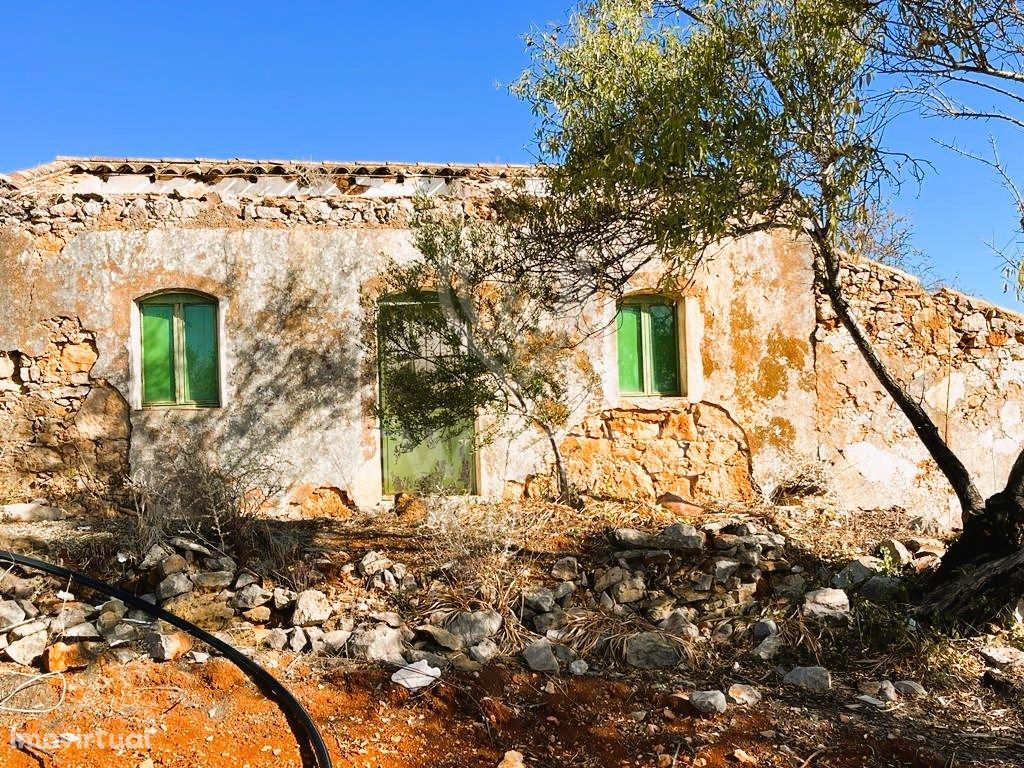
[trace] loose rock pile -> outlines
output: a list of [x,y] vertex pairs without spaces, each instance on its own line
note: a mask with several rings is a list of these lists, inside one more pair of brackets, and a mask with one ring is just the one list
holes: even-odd
[[[939,541],[884,542],[878,558],[858,557],[832,576],[832,586],[808,590],[802,568],[786,560],[785,538],[752,517],[725,516],[697,527],[681,522],[652,533],[623,527],[610,532],[608,554],[594,563],[569,555],[555,561],[545,577],[520,592],[505,615],[489,607],[472,610],[431,610],[417,606],[434,604],[443,585],[374,550],[341,568],[342,579],[328,590],[310,588],[295,590],[276,584],[188,537],[174,537],[151,548],[126,577],[142,598],[212,631],[233,630],[220,636],[234,644],[255,649],[351,657],[400,666],[473,671],[511,651],[534,672],[584,674],[595,664],[614,656],[632,668],[663,669],[685,666],[687,644],[702,642],[734,645],[755,660],[770,661],[786,646],[777,621],[764,613],[769,607],[799,609],[805,620],[840,625],[849,620],[849,592],[883,598],[901,590],[896,563],[908,569],[941,553]],[[125,661],[142,651],[158,661],[206,658],[185,633],[171,631],[114,599],[97,605],[81,602],[40,577],[28,578],[9,572],[0,584],[0,649],[11,661],[57,671],[82,667],[104,653]],[[582,645],[575,629],[597,617],[630,630],[614,644],[612,634]],[[828,690],[830,683],[827,670],[796,667],[784,679],[807,690]],[[717,712],[725,703],[725,692],[690,698],[695,707]],[[750,704],[758,692],[728,692],[733,701]],[[419,612],[403,616],[392,608],[397,602]]]

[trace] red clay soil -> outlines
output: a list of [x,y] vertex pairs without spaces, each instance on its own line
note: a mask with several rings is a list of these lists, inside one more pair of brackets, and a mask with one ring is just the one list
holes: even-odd
[[[805,701],[766,701],[752,708],[731,707],[725,715],[699,716],[660,679],[589,677],[548,680],[526,672],[489,666],[477,677],[446,672],[445,681],[430,689],[412,693],[390,682],[388,670],[351,666],[311,670],[300,660],[288,669],[276,669],[319,724],[337,766],[367,768],[468,768],[497,765],[508,748],[521,751],[530,767],[701,766],[709,768],[743,765],[800,768],[999,766],[1024,765],[1012,747],[1000,747],[981,761],[937,753],[943,739],[902,727],[887,733],[845,714],[843,706],[816,706]],[[140,661],[69,674],[67,700],[49,715],[0,714],[0,765],[15,768],[284,768],[301,766],[296,744],[280,710],[227,661],[214,659],[203,665],[164,664]],[[95,736],[101,728],[116,747],[129,734],[149,737],[149,747],[119,750],[66,742],[58,748],[33,749],[33,735],[71,733]],[[17,701],[21,706],[50,703],[59,687],[54,679]],[[11,729],[27,738],[21,748],[11,745]]]

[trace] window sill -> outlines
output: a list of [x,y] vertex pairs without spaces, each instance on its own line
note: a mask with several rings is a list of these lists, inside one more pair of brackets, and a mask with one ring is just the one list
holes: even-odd
[[155,411],[211,411],[222,410],[223,405],[207,405],[185,404],[157,404],[153,405],[145,405],[132,409],[137,412],[142,411],[146,412]]
[[689,405],[693,402],[685,395],[620,395],[618,401],[620,407],[629,407],[648,410],[655,410],[669,408],[676,408]]

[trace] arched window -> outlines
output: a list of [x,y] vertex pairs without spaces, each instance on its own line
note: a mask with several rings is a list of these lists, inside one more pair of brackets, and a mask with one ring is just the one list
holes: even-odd
[[143,407],[162,406],[218,407],[220,402],[217,313],[217,301],[202,294],[176,292],[158,294],[139,301],[141,340],[142,403]]
[[662,296],[636,296],[624,299],[619,305],[616,320],[616,334],[618,353],[618,377],[620,394],[628,396],[678,396],[682,394],[682,381],[680,361],[680,339],[677,303]]

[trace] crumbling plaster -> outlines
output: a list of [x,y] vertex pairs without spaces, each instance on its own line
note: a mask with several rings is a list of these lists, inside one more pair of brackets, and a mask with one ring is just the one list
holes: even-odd
[[[314,489],[335,487],[361,507],[380,501],[379,433],[373,411],[377,374],[362,342],[367,329],[359,299],[387,258],[416,259],[408,227],[414,193],[434,191],[440,204],[480,217],[490,217],[489,190],[506,183],[482,173],[460,180],[365,179],[348,189],[317,190],[268,177],[252,177],[235,196],[236,180],[211,184],[130,176],[102,178],[78,172],[67,180],[0,193],[0,301],[8,320],[0,325],[0,348],[31,356],[47,355],[52,318],[72,318],[93,338],[98,355],[88,377],[118,392],[130,411],[132,471],[143,474],[191,434],[225,459],[254,452],[274,455],[304,497],[323,499]],[[951,494],[900,412],[887,399],[816,290],[809,247],[787,235],[766,233],[723,244],[673,296],[680,301],[687,387],[680,398],[628,398],[618,396],[612,303],[595,306],[595,316],[608,327],[585,347],[599,380],[597,396],[579,404],[562,438],[573,480],[592,492],[651,498],[667,491],[699,501],[751,498],[755,485],[779,476],[794,456],[816,456],[832,465],[841,504],[855,507],[900,506],[952,520]],[[910,275],[858,260],[847,277],[855,308],[897,374],[920,396],[987,493],[997,489],[1024,438],[1021,383],[1024,336],[1019,316],[951,291],[928,295]],[[151,292],[171,289],[197,290],[218,297],[222,314],[222,408],[210,409],[140,409],[137,389],[137,329],[133,336],[134,301]],[[528,433],[494,441],[478,451],[481,494],[520,493],[547,464],[544,438]],[[630,290],[647,291],[660,283],[658,273],[643,273]],[[119,432],[108,445],[126,445],[127,423]]]

